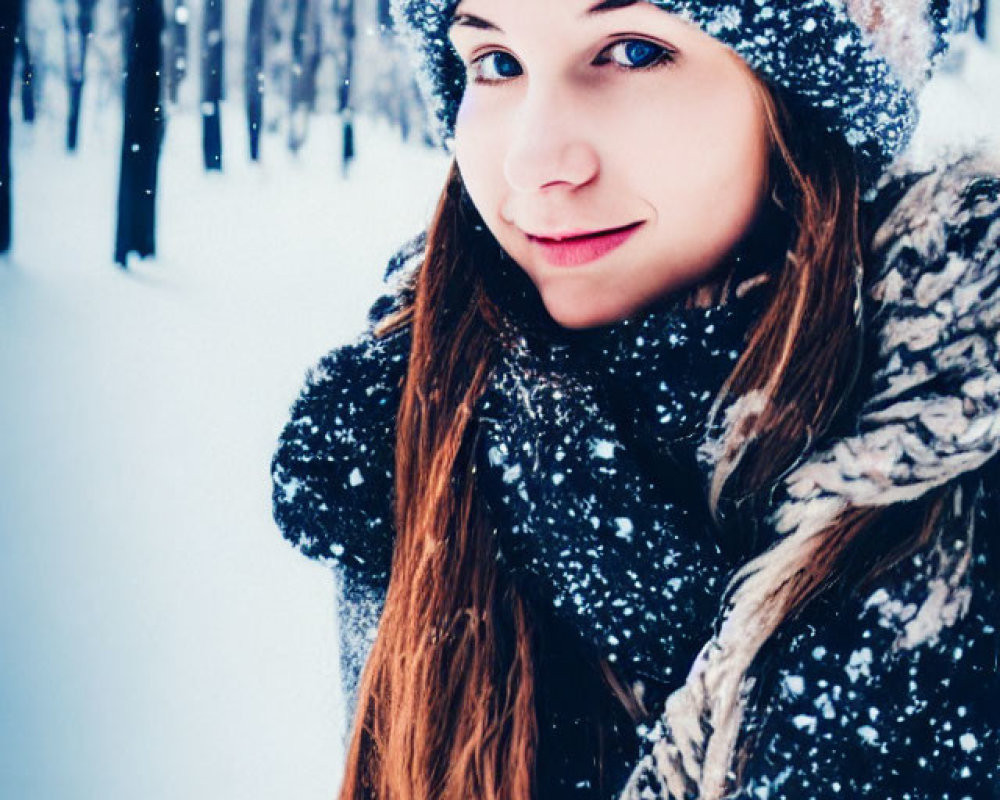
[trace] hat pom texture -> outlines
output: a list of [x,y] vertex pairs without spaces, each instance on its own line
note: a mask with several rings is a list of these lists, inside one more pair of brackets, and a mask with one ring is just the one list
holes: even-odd
[[[828,130],[841,134],[857,156],[864,183],[870,184],[908,144],[917,122],[916,99],[950,44],[952,36],[968,27],[978,0],[701,0],[644,0],[689,21],[736,52],[758,75],[794,94],[821,115]],[[391,0],[395,26],[419,63],[418,82],[438,124],[438,137],[449,147],[465,82],[464,68],[447,38],[448,25],[459,0]]]

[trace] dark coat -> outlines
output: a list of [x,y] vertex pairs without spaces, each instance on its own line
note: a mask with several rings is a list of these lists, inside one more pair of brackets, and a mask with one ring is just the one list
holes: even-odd
[[[759,798],[1000,798],[1000,488],[996,455],[1000,447],[1000,169],[982,159],[960,158],[923,171],[901,162],[866,199],[868,213],[875,216],[872,278],[865,307],[871,347],[853,416],[787,475],[772,517],[773,547],[742,559],[756,558],[759,583],[782,569],[811,531],[846,508],[885,507],[876,532],[888,552],[901,532],[912,531],[935,498],[945,499],[920,550],[903,558],[864,591],[827,592],[768,639],[739,690],[739,742],[753,744],[732,796]],[[344,688],[352,711],[357,678],[371,645],[388,583],[393,536],[391,522],[392,471],[385,443],[394,441],[395,414],[408,346],[406,329],[376,341],[370,327],[399,304],[420,257],[420,238],[399,252],[387,272],[397,284],[371,308],[369,329],[355,341],[328,354],[309,375],[273,461],[275,516],[285,536],[310,556],[334,565],[339,588]],[[536,574],[536,610],[543,632],[537,679],[541,736],[539,759],[540,796],[581,798],[714,796],[709,777],[718,751],[704,711],[723,693],[726,662],[752,628],[760,590],[751,578],[723,604],[698,610],[709,636],[700,654],[666,648],[662,682],[646,674],[636,688],[651,713],[647,724],[636,727],[590,666],[599,655],[590,639],[542,599],[550,594]],[[663,580],[662,565],[649,564],[649,580]],[[678,635],[664,626],[664,643]]]

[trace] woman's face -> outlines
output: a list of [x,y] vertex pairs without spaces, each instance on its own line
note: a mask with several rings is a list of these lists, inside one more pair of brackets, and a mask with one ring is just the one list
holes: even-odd
[[764,108],[752,73],[733,52],[689,23],[642,0],[462,0],[448,35],[467,68],[466,87],[454,129],[457,164],[472,200],[495,238],[534,282],[550,315],[565,328],[583,328],[617,322],[666,294],[705,278],[747,231],[766,192],[769,143]]

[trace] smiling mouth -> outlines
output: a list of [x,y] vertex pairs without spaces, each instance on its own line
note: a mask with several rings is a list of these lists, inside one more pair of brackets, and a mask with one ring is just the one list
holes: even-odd
[[643,223],[640,221],[620,227],[598,231],[588,232],[569,232],[565,234],[552,235],[548,236],[530,234],[526,234],[527,238],[533,241],[544,243],[570,243],[576,241],[581,241],[591,239],[598,239],[602,237],[619,234],[637,227]]
[[573,267],[596,262],[626,243],[645,222],[641,221],[624,226],[587,233],[571,231],[563,234],[561,238],[526,235],[532,246],[544,261],[554,267]]

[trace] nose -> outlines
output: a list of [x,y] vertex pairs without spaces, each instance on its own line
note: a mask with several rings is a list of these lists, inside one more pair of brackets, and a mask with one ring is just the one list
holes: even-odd
[[567,105],[570,100],[542,87],[534,91],[528,90],[520,106],[514,115],[504,163],[504,175],[510,187],[518,192],[532,192],[560,185],[572,188],[586,184],[597,175],[599,168],[599,157],[593,145],[586,137],[586,128]]

